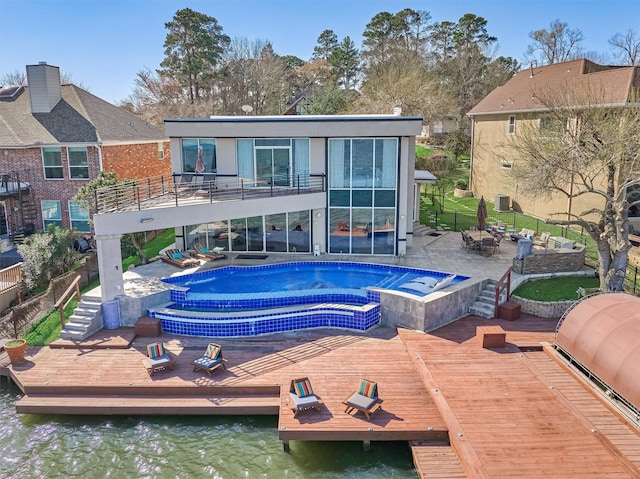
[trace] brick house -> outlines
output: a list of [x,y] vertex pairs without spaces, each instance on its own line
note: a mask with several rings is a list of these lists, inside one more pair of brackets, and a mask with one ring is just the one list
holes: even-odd
[[0,202],[0,237],[9,235],[17,240],[26,234],[42,230],[51,224],[82,232],[89,231],[89,215],[72,200],[78,189],[97,176],[100,171],[115,172],[118,179],[150,177],[171,172],[169,141],[162,130],[72,84],[61,84],[59,68],[43,63],[26,66],[28,86],[0,86]]
[[[566,62],[538,67],[532,67],[522,71],[502,86],[495,89],[474,107],[468,114],[472,120],[471,178],[470,187],[477,197],[496,198],[496,210],[503,211],[512,209],[545,219],[550,213],[584,211],[601,206],[601,199],[598,195],[586,194],[569,200],[565,197],[557,194],[542,198],[528,197],[519,192],[518,179],[513,177],[511,169],[518,160],[511,146],[511,140],[531,126],[543,129],[548,110],[538,98],[547,93],[578,89],[597,93],[603,106],[616,108],[634,104],[634,97],[640,89],[640,67],[628,67],[600,65],[585,59],[579,59]],[[630,218],[633,225],[636,218]]]

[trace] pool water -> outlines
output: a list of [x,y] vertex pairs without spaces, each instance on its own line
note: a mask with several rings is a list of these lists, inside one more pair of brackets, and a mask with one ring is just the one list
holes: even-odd
[[[257,266],[243,267],[231,266],[163,279],[168,284],[188,288],[190,299],[201,299],[218,295],[251,294],[285,292],[303,292],[335,289],[364,290],[369,287],[374,287],[400,291],[408,291],[401,286],[417,278],[427,276],[437,279],[442,279],[450,273],[378,264],[342,262],[292,262]],[[453,283],[459,282],[467,278],[459,275]]]
[[372,442],[370,451],[363,451],[361,442],[291,442],[291,453],[285,453],[277,433],[277,418],[269,416],[113,417],[17,415],[14,404],[22,396],[17,388],[4,380],[0,390],[0,436],[4,438],[0,443],[0,477],[15,479],[84,477],[117,478],[206,478],[235,479],[239,478],[362,479],[384,478],[417,479],[408,444],[403,442]]

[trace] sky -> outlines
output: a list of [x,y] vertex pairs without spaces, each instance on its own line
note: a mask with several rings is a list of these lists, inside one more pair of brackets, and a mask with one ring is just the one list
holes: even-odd
[[638,0],[392,0],[66,0],[0,0],[0,75],[26,71],[26,66],[43,61],[56,66],[76,84],[108,102],[117,103],[132,94],[137,73],[145,69],[156,70],[164,58],[164,42],[168,32],[165,26],[180,9],[187,8],[214,17],[228,37],[270,41],[279,55],[293,55],[309,61],[319,35],[326,29],[334,30],[340,41],[348,35],[359,48],[366,26],[376,14],[384,11],[395,13],[405,8],[430,12],[433,22],[456,21],[467,12],[486,18],[488,33],[498,39],[497,55],[510,56],[522,62],[530,41],[529,32],[547,27],[556,19],[569,24],[569,28],[581,30],[585,39],[582,44],[583,50],[611,54],[608,39],[617,33],[623,34],[632,28],[640,35],[640,4]]

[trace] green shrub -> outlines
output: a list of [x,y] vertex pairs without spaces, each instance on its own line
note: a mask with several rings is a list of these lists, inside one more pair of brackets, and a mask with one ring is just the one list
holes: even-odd
[[458,179],[455,184],[455,188],[462,190],[468,190],[468,180],[466,179]]

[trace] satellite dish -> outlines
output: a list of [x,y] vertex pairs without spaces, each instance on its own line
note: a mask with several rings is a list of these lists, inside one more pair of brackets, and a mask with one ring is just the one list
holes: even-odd
[[253,107],[245,104],[246,105],[242,105],[241,109],[247,114],[248,114],[253,111]]

